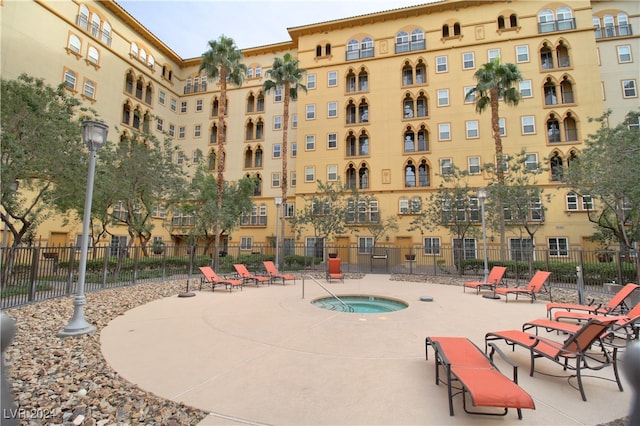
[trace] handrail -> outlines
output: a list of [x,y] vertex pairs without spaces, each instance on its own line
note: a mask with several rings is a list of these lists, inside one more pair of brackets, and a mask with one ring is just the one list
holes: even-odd
[[305,281],[305,277],[310,279],[312,280],[322,288],[329,294],[343,305],[348,311],[352,311],[353,307],[349,305],[342,300],[336,295],[327,288],[315,278],[313,276],[309,275],[303,275],[302,278],[302,297],[304,300]]

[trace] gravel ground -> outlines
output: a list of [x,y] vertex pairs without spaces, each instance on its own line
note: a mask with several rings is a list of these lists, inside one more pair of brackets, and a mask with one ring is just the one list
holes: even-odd
[[[15,339],[5,354],[4,364],[8,369],[8,377],[19,409],[18,414],[23,425],[64,425],[81,424],[89,426],[132,425],[197,425],[208,413],[198,409],[162,399],[151,393],[142,390],[120,377],[109,367],[101,353],[100,332],[111,320],[131,309],[154,300],[178,294],[186,290],[186,280],[145,284],[97,292],[87,293],[86,320],[98,329],[94,333],[72,338],[57,338],[57,333],[68,324],[73,312],[73,297],[57,299],[3,311],[8,316],[16,321],[17,331]],[[456,277],[404,275],[393,275],[392,280],[460,285],[463,280]],[[553,289],[553,301],[577,302],[577,295],[572,291]],[[599,426],[624,426],[626,420],[622,418]],[[352,274],[347,278],[361,278],[363,274]]]

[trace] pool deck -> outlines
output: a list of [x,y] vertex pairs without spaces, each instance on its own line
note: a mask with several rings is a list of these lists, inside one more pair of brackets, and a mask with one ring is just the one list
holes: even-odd
[[[310,303],[313,299],[327,296],[325,290],[312,281],[256,287],[250,286],[229,293],[223,289],[195,291],[196,297],[169,297],[138,307],[115,319],[100,332],[103,354],[112,368],[129,381],[164,398],[185,403],[211,413],[199,425],[467,425],[517,424],[522,425],[596,425],[629,415],[632,392],[622,372],[625,391],[620,393],[615,382],[587,377],[583,379],[588,402],[583,402],[578,391],[571,387],[562,368],[546,359],[537,360],[535,377],[529,377],[529,355],[525,349],[504,352],[519,365],[519,384],[534,398],[536,410],[523,410],[523,420],[519,421],[514,409],[503,417],[471,415],[464,412],[460,396],[454,399],[455,416],[449,416],[446,385],[436,386],[433,351],[425,361],[425,336],[465,336],[483,348],[485,332],[519,328],[525,321],[545,316],[545,302],[489,300],[456,286],[390,280],[388,275],[368,275],[363,278],[322,284],[338,295],[366,294],[401,299],[410,304],[406,310],[383,314],[363,314],[335,312],[319,309]],[[614,379],[611,367],[598,372],[586,371],[590,375]],[[512,371],[503,361],[496,362],[508,377]],[[432,302],[420,302],[421,295],[434,297]]]

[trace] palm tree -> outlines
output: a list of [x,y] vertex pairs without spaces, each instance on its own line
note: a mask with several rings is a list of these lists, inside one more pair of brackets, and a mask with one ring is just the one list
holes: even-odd
[[[282,174],[281,179],[282,201],[283,209],[285,208],[287,198],[288,178],[287,173],[288,139],[289,105],[291,100],[296,100],[298,96],[298,91],[303,90],[306,94],[307,88],[302,82],[303,74],[307,71],[299,67],[299,61],[293,57],[290,53],[285,53],[283,58],[275,57],[272,68],[265,72],[266,79],[263,86],[266,93],[272,90],[282,89],[283,95],[283,122],[282,135],[283,137],[281,150],[282,158]],[[281,229],[284,231],[284,222]]]
[[476,112],[483,113],[489,106],[491,111],[491,125],[495,145],[496,157],[496,173],[499,184],[504,181],[503,157],[503,150],[499,125],[499,101],[502,100],[508,105],[517,106],[521,97],[519,90],[514,86],[519,82],[523,80],[522,76],[516,65],[511,63],[501,64],[499,59],[495,59],[490,62],[485,64],[474,74],[477,84],[466,96],[467,99],[475,99]]
[[[475,99],[475,105],[477,113],[483,113],[489,106],[491,111],[491,126],[495,145],[496,159],[496,175],[498,185],[502,186],[504,182],[504,156],[499,124],[499,100],[503,101],[508,105],[517,106],[521,97],[520,92],[515,85],[523,79],[521,74],[516,65],[511,63],[501,64],[498,58],[484,65],[473,74],[478,84],[466,95],[466,99]],[[501,191],[497,191],[496,205],[499,213],[501,258],[505,259],[505,225],[503,204],[499,197]]]
[[[232,38],[221,35],[218,39],[209,41],[209,49],[202,56],[199,72],[204,71],[209,80],[218,80],[220,87],[220,96],[218,104],[217,130],[216,139],[218,146],[216,157],[217,163],[217,196],[218,212],[222,211],[224,187],[225,147],[225,119],[227,100],[227,87],[228,83],[238,86],[242,85],[247,68],[241,61],[242,53],[237,47]],[[215,249],[213,266],[217,269],[220,250],[221,223],[219,219],[216,224]]]

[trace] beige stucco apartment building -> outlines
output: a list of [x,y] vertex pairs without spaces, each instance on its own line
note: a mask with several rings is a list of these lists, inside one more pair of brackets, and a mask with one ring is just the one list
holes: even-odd
[[[514,155],[524,149],[530,162],[540,162],[550,169],[538,181],[552,197],[534,245],[553,249],[586,246],[594,228],[587,220],[582,200],[561,187],[553,171],[564,167],[583,150],[585,138],[598,127],[588,120],[612,108],[612,124],[620,122],[628,111],[638,108],[640,3],[625,1],[488,1],[450,0],[291,28],[289,41],[242,50],[249,72],[242,88],[230,88],[228,105],[226,179],[235,180],[247,175],[261,177],[261,187],[254,198],[255,210],[226,239],[247,249],[267,243],[276,233],[276,197],[280,195],[282,123],[283,104],[279,93],[263,93],[262,84],[274,57],[291,52],[306,71],[307,91],[293,104],[289,135],[289,196],[285,216],[293,215],[305,196],[316,191],[316,181],[339,181],[373,197],[359,217],[369,221],[396,215],[400,227],[385,243],[398,246],[452,245],[452,236],[444,229],[422,234],[406,230],[422,200],[439,187],[440,175],[453,165],[470,172],[472,184],[485,187],[489,178],[480,171],[484,163],[495,163],[489,111],[479,115],[464,95],[475,85],[474,72],[493,58],[516,64],[524,77],[519,88],[523,98],[517,107],[500,106],[501,130],[505,153]],[[109,125],[111,140],[125,132],[146,129],[158,136],[169,132],[185,154],[173,159],[186,167],[215,151],[219,86],[198,74],[199,58],[181,58],[113,1],[3,1],[2,6],[2,79],[12,79],[25,72],[53,85],[62,84],[96,110]],[[38,239],[45,244],[75,243],[81,228],[79,223],[64,226],[53,219],[38,228]],[[336,243],[367,245],[371,236],[364,230],[338,237]],[[161,226],[155,226],[156,238],[177,243],[183,241]],[[314,237],[310,231],[298,241],[289,227],[284,232],[285,246]],[[157,220],[174,220],[172,213],[157,209]],[[127,239],[126,229],[113,233]]]

